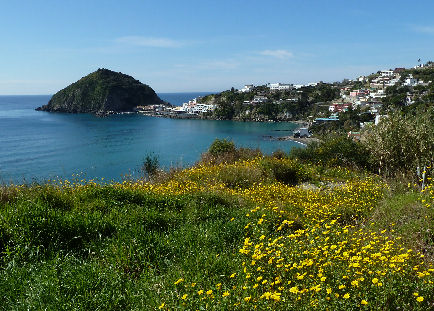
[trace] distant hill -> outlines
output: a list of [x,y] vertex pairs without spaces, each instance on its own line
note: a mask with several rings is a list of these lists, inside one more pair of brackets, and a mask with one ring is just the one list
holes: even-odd
[[128,75],[106,69],[98,69],[98,70],[84,77],[53,95],[48,104],[38,108],[36,110],[55,112],[80,113],[87,113],[104,114],[110,111],[117,112],[127,112],[134,111],[135,106],[141,106],[159,104],[165,104],[157,95],[153,89]]

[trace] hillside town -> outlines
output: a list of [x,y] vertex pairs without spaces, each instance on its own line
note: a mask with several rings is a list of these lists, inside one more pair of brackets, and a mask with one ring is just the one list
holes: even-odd
[[[434,63],[430,61],[424,64],[420,63],[412,68],[398,68],[382,70],[366,76],[360,76],[351,80],[345,79],[341,82],[327,83],[320,81],[306,84],[276,83],[270,83],[263,85],[247,84],[237,90],[233,88],[223,92],[193,99],[181,106],[157,105],[137,107],[138,112],[148,115],[181,118],[224,119],[247,121],[290,121],[303,120],[318,131],[318,125],[325,125],[331,129],[337,129],[331,123],[337,124],[341,121],[345,121],[346,129],[358,138],[357,131],[369,124],[377,124],[391,109],[416,106],[433,97]],[[341,117],[351,112],[352,116],[350,120]]]

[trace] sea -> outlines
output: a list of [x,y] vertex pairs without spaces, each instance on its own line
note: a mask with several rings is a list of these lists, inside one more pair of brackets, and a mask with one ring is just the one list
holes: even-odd
[[[0,184],[21,184],[40,183],[55,179],[80,180],[117,181],[140,178],[142,174],[140,169],[146,156],[157,157],[162,168],[169,169],[173,167],[186,167],[195,164],[216,138],[232,140],[239,147],[260,148],[265,154],[279,149],[287,152],[294,148],[304,147],[292,141],[281,141],[269,138],[291,135],[298,126],[294,123],[286,122],[244,122],[230,121],[175,119],[145,116],[137,114],[129,114],[113,115],[103,118],[88,114],[72,114],[35,111],[36,108],[47,103],[51,95],[39,95],[37,96],[0,96]],[[159,93],[160,98],[174,105],[181,105],[191,99],[209,94],[205,92],[195,93]]]

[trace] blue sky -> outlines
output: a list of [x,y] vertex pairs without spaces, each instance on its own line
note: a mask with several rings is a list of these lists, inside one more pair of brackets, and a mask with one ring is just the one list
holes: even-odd
[[246,83],[263,84],[270,82],[304,83],[322,80],[328,82],[351,78],[383,69],[414,66],[419,58],[424,62],[434,59],[434,0],[416,1],[369,1],[335,0],[309,1],[272,0],[264,1],[248,0],[192,1],[132,1],[62,0],[6,1],[0,0],[0,94],[52,94],[89,73],[103,67],[131,75],[154,88],[158,92],[221,91],[231,87],[240,88]]

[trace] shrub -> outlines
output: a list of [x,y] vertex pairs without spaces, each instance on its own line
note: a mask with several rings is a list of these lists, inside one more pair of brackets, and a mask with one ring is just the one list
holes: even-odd
[[208,151],[202,154],[201,157],[200,163],[207,164],[233,163],[240,160],[246,160],[254,158],[262,155],[262,152],[258,149],[242,148],[236,148],[234,143],[225,139],[216,139],[211,145]]
[[246,188],[250,187],[255,183],[264,179],[262,170],[256,167],[245,167],[238,165],[232,165],[230,166],[224,166],[220,168],[217,174],[216,179],[224,184],[229,188]]
[[332,135],[327,137],[322,141],[318,143],[311,143],[304,149],[296,148],[292,149],[290,155],[303,161],[318,164],[323,164],[331,166],[344,166],[354,168],[369,168],[370,164],[369,159],[370,155],[366,147],[362,144],[344,136],[336,135]]
[[266,158],[261,161],[261,167],[265,172],[269,172],[276,181],[286,184],[291,185],[295,185],[300,182],[308,179],[308,174],[304,172],[302,166],[296,161],[292,160],[287,160],[285,161],[277,159],[270,158]]
[[415,116],[404,116],[398,113],[394,113],[383,119],[377,126],[368,128],[363,134],[362,139],[363,144],[370,153],[370,160],[380,173],[390,176],[394,176],[398,173],[410,174],[416,172],[416,167],[430,166],[434,160],[434,150],[433,146],[434,138],[434,124],[432,121],[434,118],[434,108],[428,111]]
[[237,151],[236,150],[235,145],[232,141],[229,141],[225,139],[216,139],[211,145],[208,151],[212,156],[218,156],[224,153],[228,153]]
[[278,159],[284,159],[288,157],[288,156],[283,150],[279,149],[277,150],[272,153],[272,157]]
[[152,153],[147,155],[146,156],[143,161],[142,170],[143,173],[145,178],[149,179],[154,176],[157,172],[159,167],[159,161],[157,156]]

